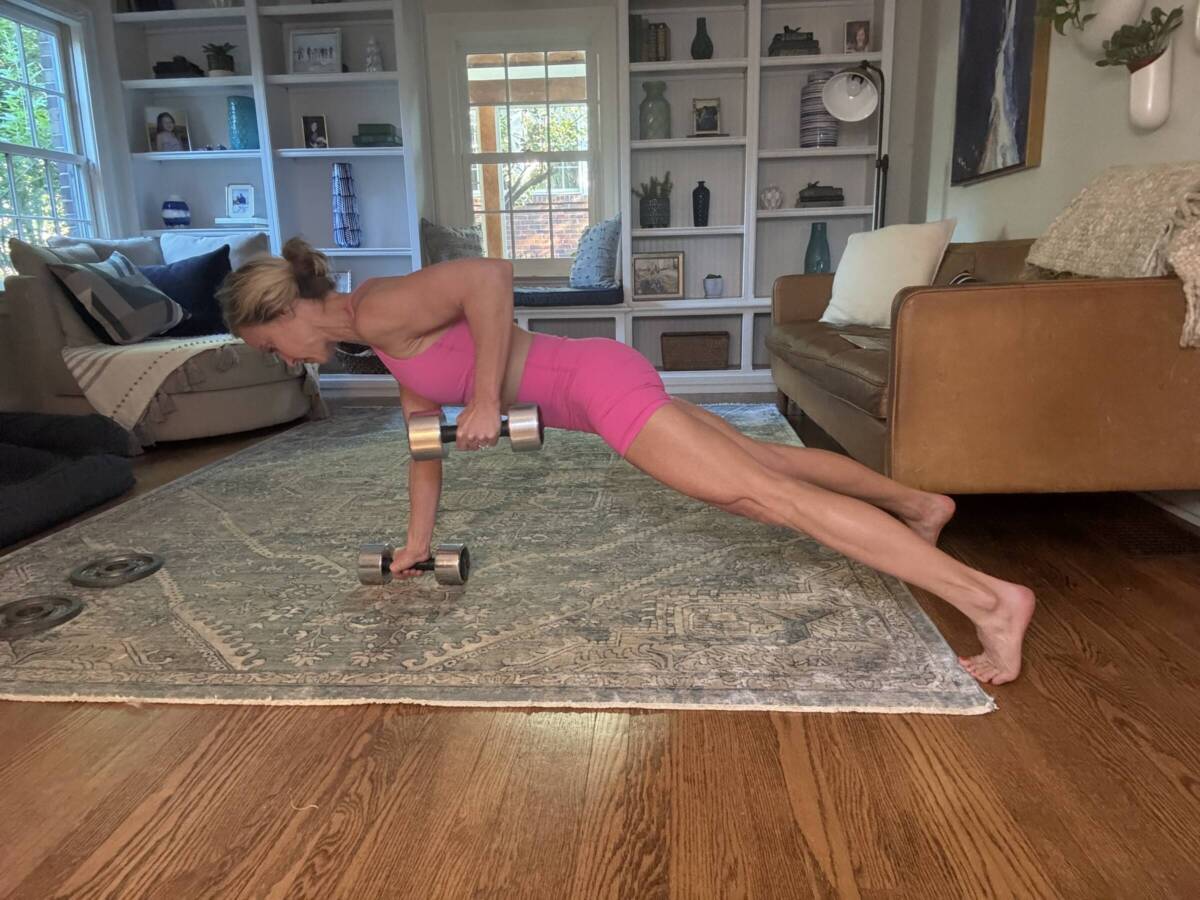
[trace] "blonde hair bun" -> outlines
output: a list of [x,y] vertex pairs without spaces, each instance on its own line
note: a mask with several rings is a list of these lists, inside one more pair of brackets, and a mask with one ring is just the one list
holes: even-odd
[[287,241],[282,250],[282,257],[271,256],[261,257],[248,261],[227,277],[217,295],[231,333],[237,334],[245,326],[264,324],[289,313],[299,299],[321,300],[335,288],[328,258],[302,238],[294,237]]

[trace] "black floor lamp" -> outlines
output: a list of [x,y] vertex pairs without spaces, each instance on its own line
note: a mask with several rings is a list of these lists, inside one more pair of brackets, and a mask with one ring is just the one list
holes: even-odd
[[836,119],[846,122],[863,121],[878,111],[878,130],[876,148],[874,199],[872,229],[882,227],[885,221],[886,199],[889,160],[883,146],[885,115],[885,77],[883,71],[871,62],[864,60],[857,65],[840,71],[827,82],[822,91],[823,104]]

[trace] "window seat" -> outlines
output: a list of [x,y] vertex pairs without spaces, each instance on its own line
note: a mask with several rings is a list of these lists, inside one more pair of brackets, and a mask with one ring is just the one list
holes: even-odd
[[623,289],[619,286],[611,288],[573,288],[565,284],[551,285],[526,285],[516,284],[514,288],[514,307],[552,307],[618,305],[624,301]]

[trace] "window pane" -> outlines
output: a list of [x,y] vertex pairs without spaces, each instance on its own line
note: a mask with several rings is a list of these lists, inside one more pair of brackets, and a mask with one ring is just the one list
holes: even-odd
[[53,215],[50,197],[47,187],[44,161],[37,159],[13,156],[12,161],[13,173],[17,196],[19,214],[30,216],[48,217]]
[[16,220],[10,217],[0,216],[0,274],[7,275],[15,274],[15,270],[8,255],[8,241],[9,237],[20,238],[20,235]]
[[[75,219],[83,219],[86,215],[86,209],[83,199],[82,186],[80,178],[79,167],[71,164],[48,162],[48,169],[51,190],[57,205],[57,214],[60,218]],[[74,233],[68,231],[63,233]]]
[[20,67],[20,56],[18,48],[19,37],[19,26],[11,19],[0,17],[0,76],[20,81],[24,79]]
[[589,224],[589,212],[585,209],[561,211],[556,208],[552,213],[554,237],[554,258],[570,258],[576,254],[580,237]]
[[549,98],[551,102],[560,101],[583,101],[587,99],[586,59],[584,51],[559,51],[547,53],[549,88]]
[[0,155],[0,215],[8,214],[9,215],[15,214],[15,207],[9,184],[6,162],[4,157]]
[[25,26],[20,26],[24,45],[27,80],[32,84],[54,90],[62,90],[58,69],[57,41],[54,35]]
[[551,151],[584,151],[588,149],[588,112],[586,104],[552,105],[549,109],[549,142]]
[[511,152],[546,152],[548,148],[548,131],[547,110],[545,106],[515,106],[510,107]]
[[484,254],[489,257],[506,258],[511,256],[509,252],[511,223],[509,214],[488,213],[475,215],[475,223],[480,226],[483,238]]
[[512,53],[507,54],[510,103],[524,103],[545,102],[547,98],[545,54],[540,52]]
[[28,91],[21,87],[0,83],[0,141],[29,146],[33,146],[33,136],[31,131],[25,102]]
[[485,105],[504,104],[508,98],[505,78],[504,54],[467,54],[468,98],[471,105]]
[[472,164],[471,169],[472,207],[475,211],[490,211],[502,209],[504,205],[504,173],[500,164]]
[[549,212],[540,212],[536,213],[513,213],[514,244],[512,258],[521,259],[546,259],[551,257],[551,242],[549,226]]
[[471,152],[508,152],[508,110],[506,106],[481,106],[470,109],[471,139]]
[[580,208],[587,209],[589,205],[589,195],[588,166],[585,161],[556,163],[552,164],[552,174],[551,183],[553,198],[553,205],[556,209],[563,208]]
[[22,229],[25,235],[23,239],[28,242],[44,246],[50,239],[58,234],[57,225],[53,220],[43,219],[22,221]]
[[526,207],[545,208],[549,201],[549,185],[550,169],[546,163],[539,161],[507,164],[507,192],[505,205],[509,208],[519,208]]
[[37,131],[37,146],[42,148],[69,151],[64,105],[59,96],[35,90],[31,92],[34,120]]

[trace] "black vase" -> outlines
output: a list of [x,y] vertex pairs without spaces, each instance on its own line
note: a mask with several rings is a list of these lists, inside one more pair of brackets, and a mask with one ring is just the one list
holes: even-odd
[[697,31],[690,48],[692,58],[698,60],[713,58],[714,45],[707,32],[705,17],[697,17]]
[[693,223],[695,227],[703,227],[708,225],[711,192],[706,186],[702,179],[692,193],[692,201]]

